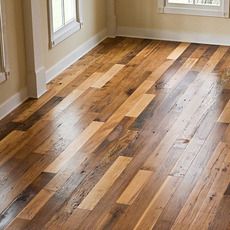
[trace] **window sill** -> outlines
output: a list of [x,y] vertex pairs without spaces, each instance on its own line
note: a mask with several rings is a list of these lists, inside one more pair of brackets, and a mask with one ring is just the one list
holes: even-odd
[[54,47],[69,37],[73,34],[80,30],[82,25],[80,24],[82,23],[75,22],[71,22],[70,24],[64,27],[58,31],[52,34],[50,44],[50,48],[52,48]]
[[229,17],[228,14],[221,11],[206,9],[195,9],[187,8],[166,6],[164,8],[162,13],[171,14],[175,14],[188,15],[197,16],[214,17],[218,17],[227,18]]

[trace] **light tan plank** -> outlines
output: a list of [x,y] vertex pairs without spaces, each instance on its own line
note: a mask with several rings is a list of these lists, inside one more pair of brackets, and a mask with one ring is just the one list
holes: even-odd
[[[159,44],[159,42],[152,42],[148,45],[137,54],[136,58],[138,58],[139,60],[139,58],[143,59],[147,57],[152,53],[155,48],[156,50],[156,48]],[[134,60],[131,61],[131,64],[135,64],[136,63],[135,61],[135,57]]]
[[132,158],[120,156],[117,159],[109,169],[100,180],[78,207],[78,208],[83,209],[89,210],[93,210],[94,208],[112,186],[113,184],[125,169],[130,162],[131,162]]
[[67,147],[65,151],[63,151],[47,168],[43,171],[51,173],[56,173],[61,169],[64,164],[70,160],[85,143],[101,128],[104,123],[102,122],[92,122],[71,144]]
[[19,213],[18,218],[24,219],[27,220],[32,220],[34,217],[39,211],[47,202],[54,194],[54,192],[48,190],[42,189],[44,190],[41,190],[27,206],[23,209],[21,213]]
[[56,117],[62,112],[76,100],[85,92],[78,89],[76,89],[72,92],[65,98],[56,106],[43,117],[43,120],[54,120],[55,116]]
[[62,112],[66,109],[76,100],[87,90],[90,88],[93,83],[94,83],[101,77],[102,73],[97,73],[97,72],[93,74],[88,78],[80,85],[75,89],[66,97],[54,108],[48,113],[43,117],[43,120],[52,120],[56,117]]
[[23,136],[25,132],[16,130],[13,131],[2,140],[0,142],[0,155],[1,157],[1,153],[7,149],[13,149],[11,148],[18,144],[18,142],[20,142],[23,137]]
[[168,88],[172,88],[176,86],[184,77],[192,68],[196,63],[198,60],[199,59],[192,58],[188,58],[184,64],[182,66],[170,79],[167,83],[165,87]]
[[[54,178],[45,186],[45,189],[50,191],[57,192],[65,182],[69,179],[72,174],[74,170],[71,168],[70,170],[68,167],[62,171],[58,172]],[[83,162],[85,158],[82,158],[82,156],[79,156],[79,162],[76,162],[76,169],[78,169],[78,168],[82,162]]]
[[29,221],[27,220],[16,218],[7,226],[6,227],[4,230],[20,230],[24,229],[26,225],[27,225]]
[[169,176],[159,190],[152,200],[147,208],[139,220],[134,229],[137,230],[148,230],[153,228],[168,202],[175,192],[178,185],[182,178],[178,178]]
[[135,176],[128,186],[117,201],[117,203],[121,204],[130,205],[133,203],[138,196],[149,179],[153,172],[145,170],[140,170]]
[[152,80],[159,79],[167,70],[174,62],[174,60],[167,60],[164,62],[157,68],[155,70],[148,78],[148,80]]
[[92,85],[92,87],[97,88],[101,88],[105,85],[123,68],[124,68],[125,65],[117,64],[116,64],[107,72],[97,81]]
[[97,82],[104,76],[103,73],[97,72],[96,72],[93,74],[82,83],[78,88],[80,90],[85,91],[90,88],[93,84]]
[[45,187],[45,189],[51,191],[56,192],[61,189],[63,185],[75,172],[79,172],[79,171],[81,168],[81,164],[88,159],[86,154],[83,152],[79,151],[70,161],[70,164],[68,164],[68,167],[63,167],[52,179]]
[[137,118],[144,110],[150,103],[153,99],[154,99],[155,95],[149,94],[144,94],[138,101],[134,106],[126,115],[126,116],[131,117]]
[[223,123],[230,123],[230,100],[225,107],[223,111],[218,119],[218,122]]
[[199,74],[200,75],[202,75],[206,73],[210,73],[214,70],[216,66],[226,53],[228,51],[229,47],[223,46],[222,46],[218,48],[214,54],[207,63]]
[[167,59],[174,60],[178,59],[185,50],[189,47],[190,43],[181,43],[167,58]]

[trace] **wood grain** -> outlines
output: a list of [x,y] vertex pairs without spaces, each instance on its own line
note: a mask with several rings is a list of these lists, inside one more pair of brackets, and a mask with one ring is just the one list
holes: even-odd
[[122,194],[117,201],[117,203],[128,205],[131,205],[134,201],[138,195],[141,191],[143,187],[148,180],[152,174],[152,171],[140,170],[135,176],[133,179]]
[[106,173],[101,179],[95,186],[91,191],[89,194],[82,202],[79,206],[78,208],[83,209],[89,210],[93,210],[94,208],[104,195],[109,189],[112,185],[125,169],[132,159],[133,158],[125,157],[118,157],[118,158]]
[[230,117],[229,119],[230,115],[230,103],[229,101],[224,109],[224,111],[223,111],[218,119],[218,122],[225,123],[230,123]]
[[172,229],[218,229],[222,230],[230,229],[230,173],[229,145],[230,141],[230,91],[221,85],[221,74],[229,68],[230,52],[229,47],[154,40],[117,37],[105,40],[65,71],[48,85],[48,92],[38,100],[30,99],[0,122],[0,229],[30,230],[45,229],[53,230],[60,229],[113,229],[117,230],[140,229],[157,229],[161,230]]
[[156,222],[160,216],[167,203],[173,195],[176,190],[177,186],[180,181],[180,178],[173,177],[169,176],[165,181],[164,183],[152,200],[140,219],[134,229],[152,229]]
[[190,44],[188,43],[182,43],[166,58],[169,59],[174,60],[178,59],[183,52],[188,48]]
[[36,214],[45,204],[54,194],[54,192],[43,189],[37,195],[22,211],[18,216],[18,218],[28,220],[34,219],[33,218]]
[[131,117],[137,118],[150,103],[153,99],[155,96],[156,95],[144,94],[137,102],[133,107],[126,115],[126,116]]
[[103,124],[102,122],[93,122],[73,141],[53,162],[43,171],[51,173],[57,173],[63,166],[67,162],[72,158],[74,154],[76,154],[81,147],[98,131]]
[[115,76],[124,66],[125,65],[117,64],[115,65],[97,81],[93,84],[92,83],[92,87],[99,88],[101,88]]

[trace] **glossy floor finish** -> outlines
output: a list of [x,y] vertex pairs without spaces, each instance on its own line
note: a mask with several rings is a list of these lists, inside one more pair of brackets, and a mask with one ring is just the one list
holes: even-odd
[[226,47],[148,40],[120,38],[106,40],[62,74],[49,85],[49,90],[41,99],[28,101],[1,122],[0,141],[0,229],[30,230],[57,229],[98,229],[135,230],[156,229],[225,230],[230,228],[230,92],[225,81],[221,81],[221,77],[230,67],[230,48]]

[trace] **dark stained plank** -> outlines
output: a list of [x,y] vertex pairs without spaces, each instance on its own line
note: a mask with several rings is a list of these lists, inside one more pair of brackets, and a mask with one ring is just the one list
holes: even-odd
[[49,101],[37,111],[33,114],[26,120],[22,123],[16,122],[10,122],[2,127],[0,127],[0,140],[1,140],[10,133],[14,130],[18,130],[25,131],[32,127],[35,123],[41,119],[44,115],[58,104],[64,98],[60,97],[54,97]]
[[229,60],[230,56],[230,48],[228,51],[222,58],[219,62],[215,69],[214,68],[214,72],[222,74],[223,72],[224,71],[228,69],[229,69],[229,64],[230,58]]
[[0,129],[0,140],[4,139],[7,135],[9,135],[12,131],[17,129],[18,125],[19,124],[14,122],[10,122],[8,123],[7,123],[1,126]]
[[22,123],[24,124],[19,124],[17,128],[15,129],[25,131],[29,129],[31,127],[38,121],[47,113],[59,103],[64,99],[61,97],[57,97],[55,96],[50,100],[43,106],[37,111],[33,114],[26,120]]
[[[31,166],[39,160],[40,160],[42,156],[38,154],[34,153],[30,153],[30,155],[21,162],[20,163],[20,167],[14,167],[9,173],[5,173],[9,170],[10,166],[7,171],[7,164],[6,166],[1,168],[2,172],[4,169],[5,175],[5,179],[4,183],[1,183],[2,187],[1,185],[0,191],[2,192],[14,182],[18,180]],[[15,158],[14,161],[17,161]]]
[[230,182],[224,194],[226,196],[230,196]]
[[150,44],[151,40],[146,40],[148,39],[140,41],[140,43],[130,52],[119,61],[118,64],[122,64],[126,65],[140,52],[148,45]]
[[18,196],[13,202],[0,216],[0,229],[4,229],[19,213],[38,193],[53,177],[55,175],[47,173],[43,173],[33,181],[22,193],[18,195]]

